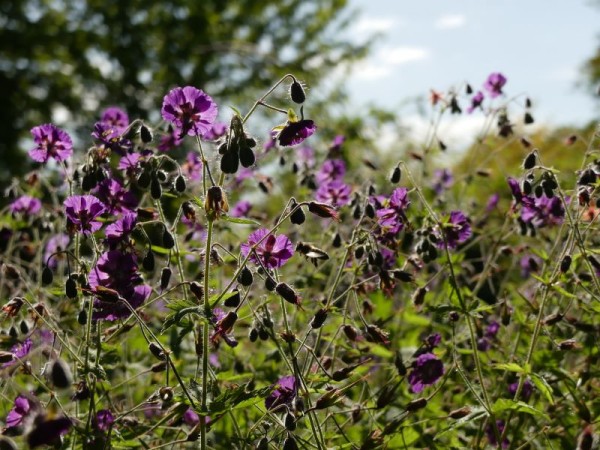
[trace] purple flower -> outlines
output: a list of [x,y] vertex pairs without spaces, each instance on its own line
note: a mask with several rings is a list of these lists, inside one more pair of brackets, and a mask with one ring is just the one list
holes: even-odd
[[511,190],[512,195],[516,202],[519,203],[523,200],[523,195],[519,182],[515,179],[511,177],[507,177],[507,182]]
[[252,204],[248,201],[243,200],[238,202],[237,202],[230,211],[230,213],[229,213],[231,217],[246,217],[252,207]]
[[37,214],[41,209],[42,204],[40,200],[36,198],[27,195],[23,195],[11,203],[9,207],[10,210],[13,215],[17,214],[21,214],[29,216]]
[[181,145],[183,140],[179,133],[174,130],[172,126],[169,126],[169,129],[166,135],[161,136],[160,142],[158,146],[158,150],[164,152],[169,151]]
[[191,86],[177,87],[171,90],[164,98],[161,111],[163,119],[175,125],[179,132],[180,138],[186,135],[193,136],[203,136],[211,130],[211,127],[217,116],[218,110],[216,103],[203,91]]
[[95,425],[97,429],[104,432],[108,431],[114,422],[114,417],[110,410],[106,409],[98,411],[96,415],[95,421]]
[[[521,390],[520,399],[527,402],[531,396],[533,392],[534,387],[530,380],[526,379]],[[517,379],[517,381],[509,385],[508,390],[510,395],[514,397],[515,393],[516,394],[519,383]]]
[[437,246],[440,248],[444,248],[447,242],[448,248],[456,248],[458,244],[464,243],[472,234],[471,226],[467,217],[460,211],[452,211],[449,217],[446,217],[442,223],[442,227],[441,231],[443,235],[438,232],[437,235],[439,239]]
[[104,122],[96,122],[94,126],[94,130],[90,135],[112,151],[121,155],[125,155],[132,147],[132,142],[122,136],[123,130],[111,124]]
[[108,213],[115,214],[132,211],[136,207],[138,202],[133,193],[124,189],[120,183],[120,182],[113,178],[107,178],[98,184],[92,193],[103,203],[106,208]]
[[433,385],[444,373],[444,369],[442,361],[437,358],[433,353],[425,353],[418,356],[416,360],[413,364],[413,369],[408,376],[408,380],[411,386],[411,391],[414,393],[419,393],[427,386]]
[[435,192],[439,195],[445,190],[449,189],[453,185],[454,181],[453,175],[449,169],[445,168],[446,169],[439,169],[435,171],[434,176],[434,181],[433,188]]
[[496,193],[490,196],[486,205],[486,212],[489,213],[493,211],[497,206],[500,198],[498,194]]
[[410,205],[410,201],[408,197],[408,189],[403,187],[394,190],[388,200],[384,197],[371,198],[379,208],[376,212],[377,221],[380,228],[380,234],[384,236],[389,235],[396,236],[402,229],[407,220],[405,212]]
[[29,155],[35,162],[46,163],[51,157],[60,162],[65,160],[71,156],[73,152],[72,143],[72,139],[66,132],[52,124],[44,124],[31,129],[34,141],[38,145],[29,151]]
[[438,333],[433,333],[425,338],[424,341],[426,346],[431,350],[437,346],[441,343],[441,335]]
[[143,280],[138,271],[137,260],[135,254],[112,250],[102,254],[89,274],[88,281],[93,292],[96,297],[93,316],[94,320],[104,320],[113,321],[120,318],[128,317],[131,313],[129,308],[122,301],[126,301],[134,309],[142,305],[152,292],[150,286],[143,284]]
[[317,128],[312,120],[302,120],[295,122],[288,122],[278,134],[277,139],[280,146],[291,146],[299,144],[309,137],[314,134]]
[[502,94],[502,87],[506,84],[507,80],[505,76],[498,72],[496,73],[491,73],[488,78],[484,84],[484,89],[488,91],[490,97],[495,98]]
[[216,140],[227,133],[228,127],[226,123],[218,122],[212,123],[212,125],[204,135],[203,138],[206,140]]
[[295,162],[302,166],[306,168],[312,168],[315,164],[314,151],[311,147],[305,146],[296,148],[296,158]]
[[315,194],[315,197],[317,201],[330,204],[336,207],[340,207],[350,203],[351,187],[339,180],[334,180],[325,184],[321,184]]
[[120,158],[117,168],[124,171],[128,177],[132,178],[136,176],[142,170],[141,163],[144,158],[144,156],[139,153],[128,153]]
[[65,211],[68,222],[68,228],[74,231],[79,231],[89,235],[101,228],[102,224],[94,219],[102,214],[106,211],[106,207],[95,197],[91,195],[85,195],[81,196],[72,196],[67,198],[64,202]]
[[186,162],[182,164],[183,173],[191,180],[198,181],[202,179],[202,164],[200,156],[198,152],[192,151],[187,153]]
[[289,405],[293,401],[297,394],[296,380],[295,376],[291,375],[289,376],[285,376],[279,379],[277,383],[273,386],[274,390],[265,400],[265,407],[270,410],[284,404]]
[[521,274],[522,278],[528,278],[532,272],[538,272],[541,266],[542,262],[541,258],[534,255],[526,255],[521,258],[520,262]]
[[484,352],[488,351],[491,347],[491,343],[489,339],[486,337],[482,337],[477,340],[477,349],[480,351]]
[[[485,432],[489,442],[491,446],[496,447],[498,442],[494,433],[493,428],[491,422],[486,428]],[[505,426],[505,422],[501,420],[497,420],[496,423],[497,428],[500,435],[503,433]],[[508,448],[511,442],[506,438],[502,442],[502,448]]]
[[336,152],[340,150],[346,138],[342,135],[336,135],[330,147],[330,150]]
[[117,129],[120,135],[126,130],[129,125],[129,117],[125,111],[115,106],[111,106],[104,110],[101,116],[101,122],[105,123]]
[[540,198],[535,197],[525,196],[522,199],[521,219],[526,223],[530,223],[537,228],[541,228],[547,226],[558,225],[562,223],[565,215],[565,210],[562,201],[557,197],[549,198],[543,194]]
[[260,259],[260,263],[267,269],[279,268],[293,256],[294,250],[292,243],[285,235],[276,236],[271,234],[263,240],[263,239],[270,231],[264,228],[257,230],[250,235],[247,242],[241,245],[241,251],[244,256],[248,256],[252,247],[262,240],[255,250],[250,256],[250,260],[256,264],[259,264],[259,261],[256,256],[257,254]]
[[193,427],[199,423],[200,423],[200,419],[197,413],[190,407],[185,412],[182,417],[184,422],[185,423],[190,426]]
[[65,417],[55,418],[51,419],[44,415],[38,415],[34,420],[34,425],[33,427],[27,436],[27,442],[30,448],[35,448],[41,446],[54,444],[58,442],[61,435],[66,434],[72,426],[71,420]]
[[478,91],[471,99],[471,104],[467,109],[467,113],[471,114],[476,108],[480,107],[484,99],[484,94],[480,91]]
[[344,161],[340,159],[329,159],[324,162],[319,171],[316,175],[316,180],[320,183],[325,183],[342,179],[346,172],[346,165]]
[[489,323],[489,324],[486,329],[485,335],[490,338],[491,338],[495,337],[500,329],[500,323],[494,320]]
[[18,395],[15,399],[13,407],[9,412],[6,418],[6,425],[8,429],[13,429],[22,425],[24,421],[30,414],[33,410],[37,409],[37,405],[34,401],[27,397],[22,395]]
[[137,214],[134,212],[127,212],[113,223],[107,226],[105,233],[107,241],[110,247],[113,248],[121,242],[127,241],[129,236],[135,227],[137,219]]
[[58,265],[58,261],[66,257],[62,254],[56,254],[48,261],[49,257],[56,252],[61,251],[67,249],[69,242],[69,236],[63,233],[59,233],[59,234],[52,236],[48,241],[45,248],[43,259],[45,264],[47,261],[47,266],[54,270]]

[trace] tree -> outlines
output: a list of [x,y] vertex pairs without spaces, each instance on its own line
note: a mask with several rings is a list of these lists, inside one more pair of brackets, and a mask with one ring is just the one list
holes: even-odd
[[218,0],[187,1],[183,0],[166,0],[158,2],[107,0],[65,0],[61,2],[34,0],[0,0],[0,85],[3,91],[4,104],[0,111],[0,153],[4,162],[0,170],[0,183],[27,170],[19,140],[29,137],[28,130],[33,126],[51,121],[53,113],[61,109],[76,112],[58,125],[79,128],[83,137],[88,140],[90,124],[98,117],[98,108],[113,104],[124,107],[132,117],[148,117],[150,111],[159,111],[162,97],[170,88],[189,84],[201,87],[215,97],[235,101],[236,93],[243,91],[248,99],[248,89],[263,89],[287,72],[292,72],[315,88],[333,67],[363,57],[370,43],[357,44],[348,42],[343,33],[352,18],[346,0],[240,0],[233,2]]

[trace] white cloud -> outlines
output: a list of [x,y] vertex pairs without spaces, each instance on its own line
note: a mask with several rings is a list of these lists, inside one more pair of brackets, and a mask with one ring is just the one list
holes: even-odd
[[387,64],[395,66],[415,61],[423,60],[429,58],[430,54],[429,50],[425,48],[417,47],[400,46],[394,48],[382,50],[379,55],[381,59],[385,61]]
[[364,34],[368,34],[388,31],[395,25],[397,25],[397,20],[391,18],[373,17],[363,17],[355,24],[353,28],[356,33]]
[[466,24],[466,16],[462,14],[449,14],[440,17],[436,20],[434,26],[439,29],[454,29],[462,27]]
[[392,68],[388,65],[380,65],[372,61],[365,64],[362,64],[355,69],[354,75],[356,79],[363,80],[376,80],[388,77],[392,72]]

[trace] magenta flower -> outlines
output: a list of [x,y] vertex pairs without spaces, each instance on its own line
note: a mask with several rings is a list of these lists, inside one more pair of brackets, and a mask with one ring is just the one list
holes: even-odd
[[210,131],[213,123],[216,119],[218,112],[217,104],[203,91],[191,86],[187,86],[183,88],[177,87],[171,90],[164,98],[161,111],[163,119],[175,125],[179,132],[180,137],[187,135],[194,136],[196,135],[203,136]]
[[41,209],[42,204],[40,200],[36,198],[26,195],[25,195],[18,198],[10,204],[9,209],[13,215],[17,214],[28,215],[34,215],[38,213]]
[[310,147],[306,146],[296,148],[296,158],[295,162],[307,168],[312,168],[315,164],[314,150]]
[[441,234],[439,231],[436,233],[439,239],[437,246],[440,248],[444,248],[446,243],[449,248],[456,248],[458,244],[462,244],[471,236],[472,232],[470,223],[467,217],[460,211],[452,211],[449,217],[446,217],[442,222]]
[[502,94],[502,87],[506,84],[507,80],[505,76],[498,72],[496,73],[491,73],[488,78],[484,84],[484,89],[488,91],[490,97],[495,98]]
[[117,154],[124,155],[132,148],[132,142],[122,136],[124,130],[106,122],[96,122],[94,126],[94,131],[90,134],[102,144]]
[[330,151],[336,152],[340,150],[346,138],[342,135],[336,135],[330,147]]
[[132,211],[137,205],[137,199],[133,193],[124,189],[120,182],[113,178],[107,178],[98,184],[96,188],[92,192],[104,205],[108,213],[115,214]]
[[126,242],[129,236],[135,227],[137,220],[137,214],[134,212],[126,212],[122,217],[118,219],[113,223],[107,226],[105,233],[106,239],[110,247],[113,248],[121,242]]
[[169,130],[165,135],[161,136],[160,142],[157,148],[159,151],[166,152],[178,147],[182,144],[183,140],[179,133],[180,132],[175,131],[172,126],[169,126]]
[[132,312],[123,302],[124,300],[135,309],[142,305],[146,299],[150,296],[151,290],[150,286],[143,284],[143,280],[138,271],[137,260],[135,254],[127,253],[116,250],[112,250],[102,254],[98,260],[94,268],[90,271],[88,279],[89,285],[96,297],[93,316],[94,320],[105,320],[112,321],[129,316]]
[[324,162],[319,171],[316,175],[316,181],[320,183],[324,183],[332,181],[339,180],[343,178],[346,172],[346,165],[344,161],[340,159],[329,159]]
[[29,155],[35,162],[46,163],[50,158],[54,158],[58,162],[64,161],[73,154],[72,139],[66,132],[52,124],[44,124],[31,129],[34,141],[38,145],[29,151]]
[[471,104],[467,109],[467,113],[471,114],[476,108],[481,107],[481,105],[484,99],[484,94],[480,91],[478,91],[471,99]]
[[48,241],[46,245],[43,258],[44,262],[47,261],[47,266],[54,270],[58,265],[58,261],[65,258],[65,255],[61,254],[56,254],[48,261],[48,258],[57,251],[66,250],[69,244],[69,236],[63,233],[59,233],[59,234],[52,236]]
[[186,161],[182,165],[183,172],[189,179],[194,181],[198,181],[202,179],[202,162],[199,153],[195,151],[192,151],[187,153]]
[[214,122],[207,132],[204,134],[203,138],[206,140],[216,140],[227,133],[228,129],[228,124],[221,122]]
[[31,350],[33,345],[31,338],[27,338],[21,343],[17,343],[11,347],[10,352],[14,355],[14,359],[3,364],[2,367],[9,367],[16,363],[21,359],[27,356]]
[[99,430],[104,432],[108,431],[114,422],[114,417],[110,410],[106,409],[98,411],[96,415],[95,422],[95,427]]
[[18,395],[15,399],[13,407],[9,412],[6,418],[6,425],[8,429],[13,429],[22,425],[25,419],[35,410],[37,406],[35,402],[29,398],[22,395]]
[[277,383],[273,386],[274,390],[265,400],[265,407],[270,410],[284,404],[288,405],[292,403],[297,394],[296,380],[295,376],[291,375],[289,376],[285,376],[279,379]]
[[444,369],[442,361],[437,358],[433,353],[425,353],[420,355],[419,355],[413,365],[413,369],[408,376],[408,380],[411,386],[411,391],[414,393],[419,393],[427,386],[433,385],[444,373]]
[[[529,379],[526,379],[523,384],[522,391],[521,389],[520,399],[527,402],[533,393],[534,387],[532,383]],[[514,397],[515,393],[516,394],[519,382],[517,381],[509,385],[508,390],[510,395]]]
[[106,211],[106,207],[95,197],[91,195],[84,195],[82,196],[72,196],[67,198],[64,202],[65,211],[69,229],[75,231],[82,232],[88,236],[101,228],[102,224],[95,219]]
[[523,196],[522,201],[521,218],[523,222],[530,223],[535,227],[539,228],[547,226],[558,225],[563,222],[565,214],[564,206],[560,198],[556,197],[548,198],[545,194],[538,198],[537,197]]
[[108,125],[117,129],[119,134],[121,134],[126,130],[129,125],[129,118],[126,112],[120,108],[114,106],[110,106],[104,110],[101,116],[101,122],[108,124]]
[[247,216],[249,212],[252,207],[252,204],[248,201],[242,200],[235,204],[231,210],[229,214],[232,217],[243,217]]
[[390,235],[394,236],[401,231],[407,221],[408,221],[405,212],[410,205],[410,201],[408,197],[408,189],[403,187],[394,190],[389,199],[383,197],[373,198],[380,209],[377,209],[376,214],[378,224],[382,235]]
[[248,256],[252,247],[262,240],[255,250],[250,256],[250,260],[256,264],[260,264],[257,255],[264,267],[268,269],[279,268],[293,256],[294,250],[292,243],[285,235],[276,236],[271,234],[263,240],[263,239],[270,231],[264,228],[255,231],[249,237],[247,242],[241,245],[241,251],[244,256]]
[[335,180],[321,185],[315,193],[315,197],[317,201],[330,204],[336,207],[340,207],[348,204],[350,201],[351,187],[339,180]]
[[299,144],[309,137],[314,134],[317,128],[312,120],[302,120],[295,122],[288,122],[280,132],[277,137],[278,143],[282,146],[291,146]]

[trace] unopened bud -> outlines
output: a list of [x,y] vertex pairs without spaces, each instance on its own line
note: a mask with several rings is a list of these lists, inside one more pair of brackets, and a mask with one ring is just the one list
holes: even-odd
[[305,215],[301,207],[296,208],[298,204],[295,199],[293,199],[290,204],[290,209],[295,210],[290,216],[290,220],[292,224],[299,225],[305,222]]
[[155,260],[153,252],[149,249],[142,261],[142,267],[147,271],[153,271],[155,266]]
[[401,179],[401,170],[399,166],[397,166],[393,171],[391,177],[390,176],[390,181],[395,184],[399,183]]
[[535,149],[529,153],[524,160],[523,165],[524,170],[529,170],[536,166],[536,160],[537,150]]
[[183,193],[186,189],[186,183],[185,178],[181,175],[180,175],[176,178],[175,183],[175,190],[180,193]]
[[160,182],[156,176],[151,178],[150,189],[151,197],[155,200],[159,200],[162,196],[162,188]]
[[241,271],[237,278],[237,281],[243,286],[247,287],[253,284],[253,275],[251,270],[246,267],[244,267]]
[[233,295],[227,297],[225,301],[224,300],[224,305],[228,307],[235,307],[239,306],[241,299],[240,293],[237,289],[233,291]]
[[168,286],[172,274],[172,270],[168,267],[164,267],[161,272],[160,284],[160,288],[161,290],[165,290]]
[[459,419],[465,417],[471,413],[471,408],[467,406],[451,411],[448,416],[449,417],[453,419]]
[[72,382],[72,376],[71,371],[68,365],[62,359],[56,359],[52,364],[50,374],[50,378],[54,386],[60,389],[63,389],[71,386]]
[[53,274],[51,269],[47,266],[45,266],[42,272],[42,277],[41,277],[43,285],[47,285],[52,283],[53,279]]
[[295,78],[290,87],[290,96],[293,102],[300,104],[304,103],[304,102],[306,98],[305,92],[301,84],[300,84]]
[[70,275],[65,284],[65,292],[68,298],[76,298],[77,296],[77,285],[74,277],[71,276]]
[[156,358],[162,361],[166,360],[166,356],[164,352],[160,346],[154,342],[151,342],[148,346],[148,347],[150,351],[153,355]]
[[175,241],[173,235],[169,232],[167,228],[165,227],[162,237],[163,247],[167,249],[172,249],[175,245]]
[[194,281],[192,282],[191,282],[189,286],[190,290],[195,296],[199,301],[202,301],[204,293],[203,290],[203,286],[198,283],[198,282]]
[[420,398],[410,402],[406,407],[407,412],[413,412],[423,408],[427,405],[427,399],[425,398]]
[[142,125],[139,130],[140,136],[141,141],[146,144],[152,142],[153,138],[152,132],[151,132],[150,128],[145,125]]

